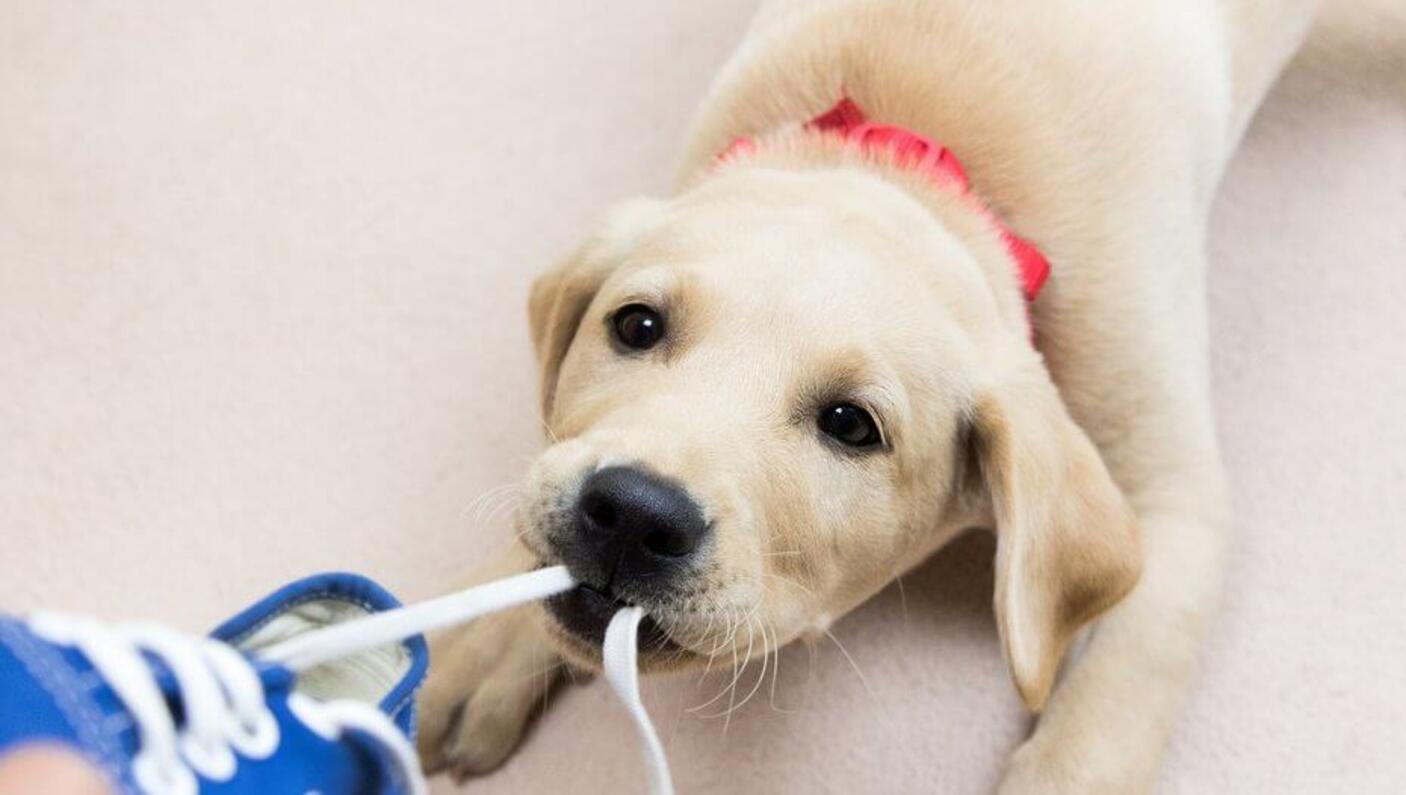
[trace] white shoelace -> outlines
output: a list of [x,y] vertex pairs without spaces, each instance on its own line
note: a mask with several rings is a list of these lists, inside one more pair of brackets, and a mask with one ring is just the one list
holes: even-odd
[[673,795],[673,787],[667,761],[662,744],[643,705],[639,688],[639,672],[637,662],[638,628],[645,614],[642,608],[633,606],[621,609],[612,618],[607,628],[603,644],[603,660],[605,677],[624,705],[635,723],[644,747],[651,795]]
[[[156,624],[105,625],[90,619],[43,613],[31,617],[30,626],[41,638],[81,650],[130,712],[139,736],[139,749],[133,760],[133,775],[140,789],[152,795],[197,795],[197,774],[215,782],[231,780],[237,770],[238,756],[264,760],[275,752],[280,741],[278,724],[266,704],[263,685],[247,658],[220,641],[185,636]],[[262,651],[259,657],[298,672],[366,650],[570,590],[576,583],[564,566],[555,566],[481,585],[465,591],[299,635]],[[644,745],[651,795],[674,795],[664,750],[640,699],[636,639],[645,612],[636,606],[618,610],[607,628],[603,651],[605,677],[634,720]],[[320,702],[297,693],[289,695],[289,708],[307,727],[332,742],[348,729],[360,730],[385,745],[415,795],[427,790],[413,747],[389,718],[371,705],[350,701]],[[158,657],[172,673],[184,707],[185,725],[179,728],[142,652]]]
[[[41,638],[82,652],[128,710],[138,735],[138,750],[132,761],[132,774],[139,789],[152,795],[197,795],[199,788],[198,776],[219,783],[234,778],[240,757],[255,760],[267,759],[277,750],[280,740],[279,725],[267,705],[262,681],[246,658],[221,641],[185,636],[159,625],[143,623],[109,626],[91,619],[39,612],[27,623]],[[384,745],[415,795],[427,792],[413,747],[388,717],[370,705],[348,701],[322,703],[295,693],[289,697],[289,707],[309,729],[334,742],[348,729],[362,731]],[[143,652],[161,660],[171,673],[183,705],[184,725],[179,728]]]

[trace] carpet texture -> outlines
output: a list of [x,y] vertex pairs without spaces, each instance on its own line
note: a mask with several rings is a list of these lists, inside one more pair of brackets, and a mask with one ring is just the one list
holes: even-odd
[[[681,3],[257,1],[176,4],[11,0],[0,7],[0,606],[15,610],[41,605],[113,616],[159,616],[190,629],[206,627],[276,584],[319,569],[358,569],[412,600],[441,592],[505,542],[512,493],[475,499],[517,479],[541,443],[523,307],[528,283],[613,199],[667,189],[691,111],[751,14],[752,2]],[[1371,80],[1301,66],[1275,91],[1232,168],[1213,218],[1211,280],[1216,398],[1236,502],[1238,535],[1225,605],[1167,759],[1161,792],[1396,793],[1406,776],[1406,618],[1406,73],[1388,70]],[[685,711],[726,686],[727,678],[648,680],[644,689],[684,793],[987,792],[1028,726],[1001,662],[989,604],[991,540],[967,538],[835,627],[834,642],[786,650],[750,702],[724,721]],[[630,725],[600,681],[563,691],[516,759],[469,789],[476,793],[638,791],[643,773]]]

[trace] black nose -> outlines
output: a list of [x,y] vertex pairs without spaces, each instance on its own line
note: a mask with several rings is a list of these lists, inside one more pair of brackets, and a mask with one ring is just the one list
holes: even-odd
[[699,507],[680,485],[635,467],[608,467],[595,472],[583,484],[577,507],[580,532],[608,579],[613,579],[617,569],[627,577],[646,576],[676,567],[699,549],[708,532],[708,526]]

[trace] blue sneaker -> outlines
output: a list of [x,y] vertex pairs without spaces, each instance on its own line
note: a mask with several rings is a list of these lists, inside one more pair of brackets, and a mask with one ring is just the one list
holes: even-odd
[[0,616],[0,754],[28,742],[60,743],[73,748],[106,774],[120,792],[153,795],[267,795],[294,793],[399,795],[424,792],[425,784],[413,752],[414,696],[429,663],[425,642],[419,635],[296,673],[257,659],[259,651],[313,630],[399,606],[393,597],[371,581],[351,574],[315,576],[286,586],[218,627],[212,639],[187,637],[156,624],[105,625],[94,620],[40,613],[26,619]]

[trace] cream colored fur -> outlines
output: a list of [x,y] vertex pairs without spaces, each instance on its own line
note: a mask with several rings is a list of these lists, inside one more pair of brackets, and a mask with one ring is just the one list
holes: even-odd
[[[1218,595],[1229,513],[1207,385],[1204,235],[1209,201],[1256,104],[1310,27],[1314,2],[1252,0],[971,2],[954,0],[787,0],[766,5],[702,105],[675,197],[628,202],[612,212],[597,234],[535,286],[529,311],[542,368],[543,415],[554,443],[533,468],[517,524],[523,541],[502,571],[551,562],[550,528],[585,474],[610,462],[635,461],[683,482],[718,528],[710,564],[687,602],[647,605],[685,655],[644,661],[653,668],[698,664],[738,649],[738,623],[755,621],[774,644],[819,631],[970,526],[994,528],[998,542],[995,606],[1015,686],[1040,719],[1000,786],[1004,793],[1131,793],[1148,791]],[[589,668],[598,658],[533,608],[437,638],[420,745],[427,764],[467,774],[492,768],[507,756],[552,677],[537,675],[564,658]],[[1055,277],[1035,306],[1033,346],[1011,264],[990,228],[969,205],[878,158],[867,158],[797,128],[847,94],[877,119],[927,133],[957,152],[984,202],[1052,259]],[[839,391],[876,407],[890,444],[884,452],[846,460],[817,441],[806,421],[812,393]],[[622,359],[605,338],[609,312],[632,300],[667,304],[673,342],[654,359]],[[713,156],[739,135],[758,136],[758,151],[715,169]],[[1102,613],[1077,654],[1059,664],[1076,633]]]

